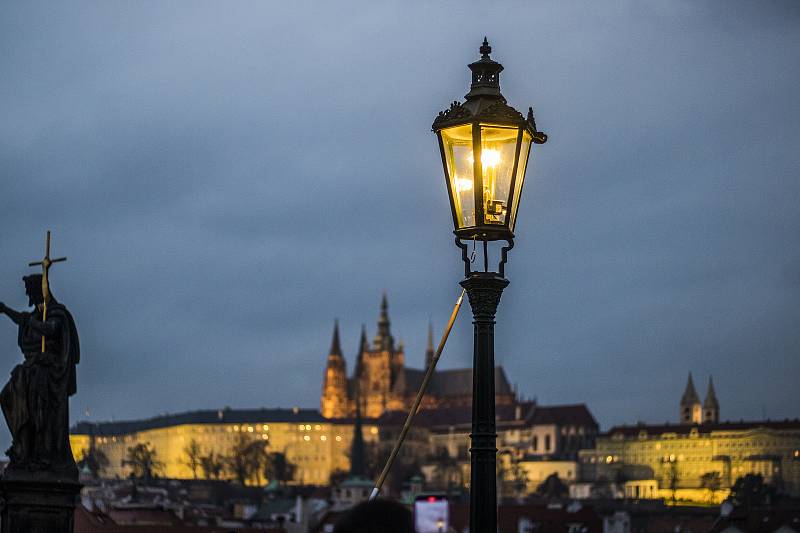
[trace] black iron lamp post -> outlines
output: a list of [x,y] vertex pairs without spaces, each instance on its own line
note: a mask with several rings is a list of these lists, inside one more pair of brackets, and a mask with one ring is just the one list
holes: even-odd
[[[499,75],[504,66],[490,58],[491,48],[485,38],[480,49],[481,59],[469,65],[472,75],[471,88],[464,103],[453,102],[448,110],[439,113],[433,124],[433,131],[437,134],[454,224],[455,242],[462,251],[466,278],[460,283],[467,293],[473,313],[474,343],[471,444],[470,529],[471,533],[495,533],[497,527],[494,337],[495,314],[503,289],[510,283],[503,277],[507,253],[513,246],[514,230],[531,144],[544,144],[548,137],[537,129],[531,107],[526,117],[509,105],[500,92]],[[484,268],[482,272],[472,272],[467,241],[482,241]],[[507,243],[502,249],[497,273],[488,270],[488,241],[502,241]]]

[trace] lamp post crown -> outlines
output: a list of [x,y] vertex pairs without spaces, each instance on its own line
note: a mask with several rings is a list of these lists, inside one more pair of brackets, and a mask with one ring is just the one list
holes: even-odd
[[486,97],[499,99],[505,102],[505,100],[500,92],[499,75],[504,68],[502,64],[491,59],[490,56],[492,49],[485,36],[483,43],[479,50],[481,54],[481,59],[469,65],[469,67],[472,72],[472,81],[470,91],[465,97],[468,101],[480,97]]

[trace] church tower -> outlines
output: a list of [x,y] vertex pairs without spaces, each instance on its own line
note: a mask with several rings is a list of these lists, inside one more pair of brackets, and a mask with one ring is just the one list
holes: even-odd
[[681,398],[680,405],[680,424],[698,424],[702,422],[702,408],[699,397],[695,389],[692,378],[691,372],[690,372],[685,390]]
[[429,322],[427,341],[427,345],[425,355],[425,369],[429,368],[433,360],[435,353],[433,343],[433,327],[431,322]]
[[371,349],[362,350],[362,360],[363,364],[359,378],[360,393],[363,399],[363,415],[370,418],[377,418],[390,407],[398,379],[402,380],[404,369],[404,354],[401,346],[396,347],[390,328],[387,297],[384,292],[381,302],[379,318],[377,324],[377,332],[373,340]]
[[347,416],[347,382],[346,363],[342,354],[339,336],[338,320],[335,322],[332,343],[327,362],[323,383],[321,402],[321,415],[326,418],[341,418]]
[[709,377],[708,387],[703,407],[703,423],[715,424],[719,422],[719,403],[716,396],[713,384],[713,379]]

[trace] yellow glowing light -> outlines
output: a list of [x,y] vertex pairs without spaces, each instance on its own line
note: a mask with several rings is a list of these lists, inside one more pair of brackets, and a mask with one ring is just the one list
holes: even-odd
[[303,424],[299,424],[301,425],[298,425],[298,430],[302,431],[303,430],[305,426]]
[[312,438],[308,435],[305,435],[304,437],[304,441],[310,441],[311,439]]
[[234,431],[239,431],[239,426],[237,425],[236,424],[233,428]]
[[[481,150],[481,162],[484,169],[496,167],[500,163],[501,159],[499,151],[494,149],[487,149],[489,148]],[[467,158],[470,164],[474,164],[474,158],[471,153]]]
[[320,440],[324,442],[327,441],[327,436],[323,435],[320,438]]
[[266,431],[270,430],[269,429],[269,425],[265,424],[263,426],[263,430]]
[[311,430],[311,425],[305,425],[305,429],[307,430]]
[[459,193],[472,190],[473,184],[471,179],[464,178],[460,178],[456,176],[454,181],[456,190]]
[[268,440],[269,438],[270,437],[266,434],[262,434],[261,437],[264,440]]
[[613,457],[611,456],[607,456],[606,461],[607,463],[611,463],[613,461]]
[[342,437],[337,435],[335,439],[337,442],[341,442],[342,438]]
[[253,433],[254,432],[254,428],[251,426],[250,425],[247,429],[247,430],[249,433]]
[[316,425],[315,424],[314,429],[317,431],[321,430],[321,425]]
[[372,435],[373,434],[374,435],[378,433],[378,431],[377,427],[372,427],[370,431]]

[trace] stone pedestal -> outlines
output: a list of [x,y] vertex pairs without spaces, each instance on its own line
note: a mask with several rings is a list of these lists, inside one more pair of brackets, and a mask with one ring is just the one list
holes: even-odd
[[0,496],[2,500],[2,511],[0,515],[0,533],[74,533],[74,511],[82,485],[75,482],[13,480],[2,479],[0,483]]

